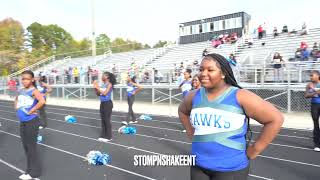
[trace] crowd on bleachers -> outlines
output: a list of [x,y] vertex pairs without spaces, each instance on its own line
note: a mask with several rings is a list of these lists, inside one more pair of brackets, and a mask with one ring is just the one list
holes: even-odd
[[226,34],[222,34],[218,36],[214,36],[209,39],[210,42],[211,40],[212,47],[217,48],[222,48],[224,44],[231,44],[235,43],[238,39],[238,37],[237,33],[230,33],[232,34],[224,33]]

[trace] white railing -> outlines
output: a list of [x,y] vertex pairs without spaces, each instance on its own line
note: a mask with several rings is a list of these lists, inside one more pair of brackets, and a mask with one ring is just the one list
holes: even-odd
[[46,64],[48,62],[53,61],[55,60],[55,56],[51,56],[47,58],[37,62],[31,65],[20,70],[9,75],[9,77],[14,77],[18,75],[24,71],[27,70],[33,70],[34,68],[38,68],[44,64]]

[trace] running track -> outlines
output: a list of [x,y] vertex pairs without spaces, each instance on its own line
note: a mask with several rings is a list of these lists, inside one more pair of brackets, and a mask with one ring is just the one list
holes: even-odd
[[[190,150],[190,141],[187,139],[186,134],[181,132],[181,126],[178,119],[161,116],[153,116],[153,121],[141,121],[136,125],[137,133],[135,136],[129,135],[121,135],[117,133],[117,129],[121,126],[121,121],[124,120],[125,114],[120,112],[114,112],[112,117],[113,141],[107,143],[97,142],[100,131],[100,118],[97,110],[75,108],[56,106],[47,106],[48,122],[48,128],[39,131],[44,138],[43,142],[39,145],[39,149],[43,170],[42,180],[72,179],[83,180],[142,180],[146,179],[169,180],[185,180],[189,179],[189,167],[137,167],[133,165],[133,155],[167,154],[173,155],[180,154],[187,154]],[[250,175],[248,179],[253,180],[265,179],[294,180],[315,180],[320,179],[320,153],[313,152],[313,145],[311,137],[312,131],[283,128],[280,133],[271,145],[255,160],[251,162]],[[18,176],[22,173],[25,167],[26,161],[19,135],[19,123],[15,115],[13,108],[13,102],[5,101],[0,101],[0,121],[2,125],[0,128],[0,175],[2,180],[16,180]],[[110,154],[112,158],[112,163],[107,166],[102,166],[96,167],[88,165],[84,158],[90,150],[98,150]],[[64,122],[64,116],[69,114],[76,116],[79,121],[74,124],[68,124]],[[256,138],[261,126],[252,126],[253,134],[253,138]]]

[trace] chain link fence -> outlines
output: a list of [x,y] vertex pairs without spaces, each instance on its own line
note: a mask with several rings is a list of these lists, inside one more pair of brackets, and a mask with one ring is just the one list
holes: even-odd
[[[304,96],[305,85],[293,85],[289,86],[281,85],[271,85],[267,86],[255,85],[241,85],[246,89],[251,91],[259,96],[263,99],[271,103],[276,107],[283,112],[306,112],[310,111],[310,99],[306,99]],[[182,97],[180,89],[175,85],[144,85],[142,91],[136,95],[136,102],[141,102],[145,103],[156,104],[177,105],[182,101]],[[82,99],[99,100],[94,90],[92,85],[53,85],[53,91],[50,96],[55,98],[74,99]],[[126,87],[125,85],[118,85],[114,88],[112,96],[113,100],[120,101],[126,101],[127,96]],[[0,91],[0,95],[9,95],[9,90],[6,83],[4,81],[0,81],[1,83]]]

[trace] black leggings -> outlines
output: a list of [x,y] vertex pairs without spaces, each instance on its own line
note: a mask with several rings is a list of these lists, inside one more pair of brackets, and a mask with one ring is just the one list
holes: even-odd
[[47,118],[46,109],[46,105],[44,105],[39,109],[40,117],[40,126],[45,127],[43,128],[47,127]]
[[112,137],[111,117],[113,106],[113,102],[110,100],[111,101],[101,102],[100,107],[101,125],[101,138],[111,139]]
[[191,176],[191,180],[247,180],[249,172],[249,166],[243,169],[238,171],[228,172],[221,172],[213,171],[202,168],[198,166],[191,166],[191,172],[190,170]]
[[311,114],[313,121],[314,125],[313,136],[313,140],[316,147],[320,147],[320,135],[319,124],[320,108],[320,104],[311,104]]
[[127,122],[131,121],[130,120],[130,119],[134,121],[136,120],[136,117],[133,111],[133,108],[132,107],[135,100],[135,96],[133,94],[132,96],[128,96],[127,99],[128,104],[129,108],[128,107]]
[[20,134],[23,146],[27,159],[27,167],[25,172],[31,176],[31,177],[36,178],[40,176],[41,174],[41,168],[39,160],[39,155],[37,151],[37,137],[38,135],[40,122],[38,118],[37,118],[27,122],[21,122],[20,125]]

